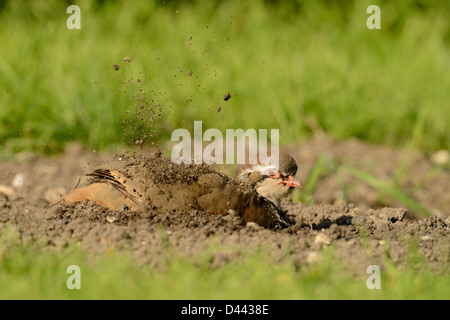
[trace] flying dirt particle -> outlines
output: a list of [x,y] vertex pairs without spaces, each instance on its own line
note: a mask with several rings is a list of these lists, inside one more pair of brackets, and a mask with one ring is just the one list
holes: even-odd
[[224,101],[228,101],[231,97],[230,93],[229,92],[225,94],[223,98]]
[[123,60],[127,62],[131,62],[131,58],[127,57],[126,56]]
[[189,76],[192,76],[193,72],[191,69],[189,72]]
[[220,112],[222,108],[220,106],[217,108],[217,112]]
[[115,71],[119,70],[120,67],[118,65],[114,64],[113,63],[113,67]]
[[140,79],[136,79],[136,82],[141,82],[141,80]]

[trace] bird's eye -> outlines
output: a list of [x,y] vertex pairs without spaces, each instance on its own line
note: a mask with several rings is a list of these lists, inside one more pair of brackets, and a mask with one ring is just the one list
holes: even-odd
[[273,169],[269,169],[266,171],[266,175],[272,178],[278,178],[280,175],[278,171],[279,170]]

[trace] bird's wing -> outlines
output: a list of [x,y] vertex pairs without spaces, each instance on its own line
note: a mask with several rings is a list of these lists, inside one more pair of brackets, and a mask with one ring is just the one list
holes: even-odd
[[285,217],[284,212],[273,203],[264,197],[257,195],[256,198],[256,202],[259,207],[263,208],[265,212],[266,218],[267,227],[274,229],[280,229],[288,227],[293,224]]
[[143,200],[139,195],[136,189],[133,185],[131,181],[127,180],[126,176],[119,171],[110,169],[99,168],[88,174],[86,176],[92,177],[92,183],[105,183],[111,186],[118,191],[124,196],[129,199],[139,207],[143,208]]

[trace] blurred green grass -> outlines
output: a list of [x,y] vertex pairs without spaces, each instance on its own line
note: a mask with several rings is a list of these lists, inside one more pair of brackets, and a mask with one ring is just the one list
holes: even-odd
[[344,180],[342,173],[346,173],[378,191],[380,195],[385,195],[397,200],[404,206],[419,216],[425,217],[429,217],[432,213],[412,197],[403,192],[401,187],[392,182],[386,181],[370,173],[352,166],[339,164],[328,157],[322,153],[315,162],[301,192],[295,189],[291,199],[295,202],[314,204],[314,200],[312,196],[313,191],[317,188],[317,183],[322,176],[329,174],[333,174],[339,182],[340,188],[343,195],[343,200],[348,203],[349,201],[348,193],[349,185]]
[[[53,0],[27,2],[2,0],[0,4],[0,137],[0,155],[10,157],[22,152],[53,154],[62,151],[67,142],[76,140],[95,150],[115,150],[118,144],[131,144],[144,137],[144,143],[159,143],[170,138],[171,131],[181,127],[192,129],[193,120],[203,120],[203,128],[279,128],[282,145],[305,139],[321,130],[338,139],[354,137],[373,142],[432,151],[450,148],[449,74],[450,6],[449,1],[330,1],[290,1],[279,4],[268,1],[153,2],[149,1],[75,1],[81,7],[81,30],[66,29],[68,2]],[[381,30],[368,30],[366,7],[377,3],[381,9]],[[233,97],[226,102],[221,98],[229,91]],[[142,104],[153,110],[139,112]],[[118,64],[121,70],[113,71],[112,64]],[[132,63],[122,61],[125,56],[131,57]]]

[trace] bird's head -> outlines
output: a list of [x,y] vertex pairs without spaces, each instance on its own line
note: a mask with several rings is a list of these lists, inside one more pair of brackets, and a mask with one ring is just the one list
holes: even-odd
[[279,158],[278,167],[268,164],[264,164],[258,163],[250,165],[245,165],[240,168],[237,178],[240,182],[248,183],[253,186],[258,194],[271,202],[281,211],[280,205],[281,199],[286,196],[295,188],[303,188],[299,180],[295,176],[298,168],[295,159],[285,151],[279,150]]

